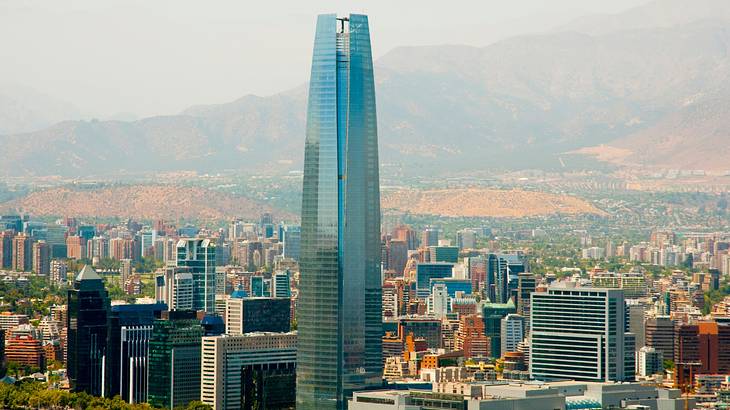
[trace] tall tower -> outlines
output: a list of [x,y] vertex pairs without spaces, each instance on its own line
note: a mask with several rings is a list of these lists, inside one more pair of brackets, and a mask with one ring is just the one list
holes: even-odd
[[110,324],[109,320],[110,310],[110,302],[101,277],[89,266],[86,264],[75,279],[73,289],[68,289],[68,313],[67,317],[68,339],[67,349],[68,353],[67,367],[71,390],[75,392],[85,392],[94,396],[108,396],[108,380],[104,376],[107,369],[107,361]]
[[216,271],[215,273],[216,262],[215,245],[210,239],[194,238],[184,238],[179,240],[176,247],[177,251],[176,267],[188,268],[188,272],[191,273],[193,281],[193,310],[209,313],[215,313]]
[[318,16],[313,56],[308,105],[303,187],[301,242],[301,276],[298,309],[297,409],[343,409],[352,391],[382,384],[381,343],[380,205],[376,114],[372,59],[367,16],[353,14],[344,19],[332,14]]

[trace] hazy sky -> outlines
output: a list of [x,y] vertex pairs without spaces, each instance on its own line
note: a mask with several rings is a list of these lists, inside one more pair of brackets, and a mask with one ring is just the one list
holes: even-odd
[[585,14],[612,13],[647,2],[643,0],[499,0],[452,1],[436,0],[378,0],[358,1],[303,0],[295,1],[217,0],[213,1],[171,0],[79,0],[0,0],[0,83],[20,84],[73,104],[86,114],[103,118],[120,113],[131,113],[137,116],[176,113],[190,105],[227,102],[247,94],[269,95],[298,85],[307,80],[316,14],[324,12],[357,12],[369,14],[375,58],[400,45],[461,44],[480,46],[514,35],[547,30]]

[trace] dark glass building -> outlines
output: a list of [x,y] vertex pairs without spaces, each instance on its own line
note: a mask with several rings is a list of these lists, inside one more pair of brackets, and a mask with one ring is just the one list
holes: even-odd
[[417,296],[420,298],[427,298],[431,292],[431,280],[433,279],[452,278],[453,263],[437,262],[432,263],[419,263],[416,267],[416,280]]
[[180,406],[184,406],[195,400],[200,400],[201,368],[201,345],[203,334],[203,329],[194,311],[170,311],[166,319],[155,320],[149,345],[149,380],[154,382],[149,383],[148,392],[148,403],[155,407],[170,409]]
[[85,392],[94,396],[108,396],[109,390],[108,380],[104,378],[108,350],[110,322],[110,302],[101,277],[89,266],[85,265],[75,280],[73,289],[69,289],[67,295],[68,303],[67,326],[68,331],[67,352],[67,370],[71,390],[75,392]]
[[496,358],[500,358],[502,354],[501,349],[501,320],[509,314],[516,313],[517,310],[515,305],[510,298],[507,303],[485,303],[482,308],[482,315],[485,327],[485,334],[490,340],[490,356]]
[[149,342],[152,332],[154,320],[160,318],[162,312],[168,308],[162,303],[144,304],[116,305],[111,307],[110,334],[108,368],[106,376],[109,380],[109,398],[119,394],[122,399],[130,403],[143,403],[147,401]]
[[380,241],[380,206],[377,128],[373,71],[369,29],[367,16],[354,14],[340,19],[334,13],[318,16],[313,55],[307,114],[303,187],[301,242],[301,274],[298,310],[297,409],[343,409],[352,391],[380,385],[382,376]]

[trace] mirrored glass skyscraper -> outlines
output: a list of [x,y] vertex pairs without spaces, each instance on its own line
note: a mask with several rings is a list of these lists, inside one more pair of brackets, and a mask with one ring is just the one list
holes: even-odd
[[313,56],[308,105],[303,188],[301,243],[301,275],[298,308],[297,409],[343,409],[352,391],[380,385],[382,373],[381,360],[381,337],[380,210],[377,129],[372,59],[367,15],[354,15],[344,18],[330,14],[318,16]]

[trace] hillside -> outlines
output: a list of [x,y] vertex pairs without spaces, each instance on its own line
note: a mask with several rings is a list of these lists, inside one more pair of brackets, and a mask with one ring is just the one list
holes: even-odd
[[475,188],[471,189],[454,189],[419,191],[413,190],[390,192],[384,195],[382,202],[383,209],[425,215],[435,215],[451,217],[507,217],[511,218],[549,215],[556,214],[570,215],[577,214],[590,214],[603,215],[603,212],[584,200],[572,196],[558,195],[541,192],[514,190],[503,190]]
[[[662,138],[673,118],[682,117],[682,140],[675,139],[666,150],[688,152],[674,157],[671,168],[695,167],[700,162],[708,170],[724,166],[725,153],[714,150],[684,150],[684,144],[694,139],[710,146],[723,146],[728,124],[719,116],[712,115],[708,123],[704,112],[686,110],[687,103],[703,96],[730,101],[730,90],[721,86],[730,80],[730,7],[725,0],[701,0],[696,7],[682,0],[657,0],[647,5],[615,15],[589,17],[548,33],[510,38],[484,47],[454,46],[398,47],[378,60],[375,67],[381,161],[402,166],[403,171],[431,174],[478,169],[559,168],[558,154],[604,144],[632,147],[632,137],[648,140]],[[303,154],[306,86],[267,97],[247,96],[230,103],[193,107],[177,115],[155,117],[134,121],[67,121],[38,132],[0,136],[4,152],[0,176],[54,175],[75,176],[124,174],[166,170],[300,170]],[[646,150],[643,161],[656,166],[667,166],[660,151]],[[296,67],[306,73],[310,67]]]
[[9,210],[27,212],[34,216],[62,216],[114,218],[135,218],[153,220],[159,219],[170,220],[189,219],[212,220],[224,220],[238,217],[255,221],[263,212],[273,212],[277,219],[292,219],[296,216],[280,212],[253,200],[201,188],[166,185],[140,185],[78,190],[67,188],[58,188],[34,192],[25,197],[0,204],[0,210]]

